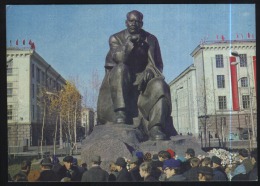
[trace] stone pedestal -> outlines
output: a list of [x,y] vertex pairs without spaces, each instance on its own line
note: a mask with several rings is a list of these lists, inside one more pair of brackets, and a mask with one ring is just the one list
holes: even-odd
[[118,157],[125,157],[129,159],[132,157],[132,153],[136,151],[141,151],[144,153],[149,152],[152,154],[158,153],[159,151],[168,149],[169,148],[173,149],[178,156],[184,156],[187,148],[193,148],[196,154],[207,154],[201,150],[200,144],[196,142],[194,137],[188,136],[173,136],[170,140],[160,141],[144,141],[145,139],[143,133],[133,125],[115,124],[107,124],[105,125],[101,125],[95,126],[93,132],[84,140],[82,145],[81,156],[82,162],[86,162],[90,168],[91,164],[91,159],[92,155],[100,155],[102,160],[101,167],[108,171],[110,162],[113,161],[115,162]]

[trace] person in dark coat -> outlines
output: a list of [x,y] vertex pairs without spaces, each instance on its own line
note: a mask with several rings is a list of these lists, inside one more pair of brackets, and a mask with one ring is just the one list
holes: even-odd
[[117,169],[118,171],[119,172],[117,177],[116,182],[128,182],[132,181],[131,175],[128,171],[126,167],[127,164],[124,158],[120,157],[116,160]]
[[213,169],[210,167],[206,166],[202,166],[198,168],[198,180],[201,181],[212,181],[213,177],[214,173],[213,175]]
[[194,149],[190,148],[189,147],[185,153],[185,157],[186,161],[182,162],[181,165],[181,170],[183,173],[187,171],[191,168],[190,162],[191,158],[195,157],[195,153]]
[[251,153],[251,160],[253,165],[253,169],[249,172],[249,180],[252,181],[257,181],[258,179],[258,166],[257,168],[258,163],[257,154],[257,150],[253,150]]
[[196,157],[194,157],[190,159],[190,162],[191,168],[182,174],[184,175],[182,176],[186,177],[187,181],[198,181],[198,169],[200,161],[200,159]]
[[79,170],[78,167],[73,165],[73,157],[71,156],[67,156],[63,159],[64,165],[64,166],[66,169],[65,177],[71,178],[69,179],[73,182],[74,181],[81,181],[81,175]]
[[151,162],[144,162],[140,165],[139,170],[140,176],[142,177],[144,182],[155,182],[159,180],[156,179],[151,175],[152,171],[152,167]]
[[179,160],[177,160],[170,158],[172,159],[165,160],[163,166],[164,173],[166,174],[166,179],[163,181],[186,181],[186,177],[182,176],[184,175],[180,173],[180,166],[181,164]]
[[94,157],[93,155],[91,162],[92,160],[92,166],[89,170],[84,172],[81,179],[81,182],[104,182],[108,181],[108,176],[109,176],[108,172],[104,170],[100,167],[101,161],[101,157],[96,155]]
[[216,156],[212,156],[211,161],[212,161],[213,175],[214,173],[213,180],[214,181],[228,181],[228,179],[227,175],[221,165],[222,160],[218,157]]
[[14,181],[28,181],[28,175],[31,169],[31,161],[27,160],[23,160],[25,161],[22,161],[21,165],[21,169],[13,178]]
[[60,180],[65,177],[66,177],[66,170],[65,166],[62,166],[57,156],[53,155],[51,158],[52,162],[52,169],[58,178],[58,180]]
[[110,162],[109,169],[110,170],[109,173],[108,181],[116,181],[117,175],[118,177],[118,172],[116,167],[117,167],[115,164],[115,162]]
[[[151,175],[157,180],[159,180],[159,178],[162,173],[163,162],[159,161],[158,156],[158,154],[154,154],[152,157],[152,163],[151,161],[152,170]],[[161,167],[161,170],[160,169]]]
[[37,181],[52,181],[52,182],[56,181],[60,181],[53,170],[52,169],[52,163],[50,158],[45,158],[40,162],[41,170],[40,175]]
[[[158,153],[158,158],[161,163],[162,161],[162,166],[163,166],[164,161],[171,159],[171,154],[167,151],[163,151],[165,150],[161,151]],[[158,167],[158,168],[161,172],[161,174],[159,178],[159,181],[165,181],[166,179],[166,175],[164,171],[163,172],[163,167],[162,167]]]
[[248,155],[248,150],[244,149],[240,149],[239,152],[239,157],[242,162],[242,164],[245,166],[246,172],[247,175],[253,168],[253,165],[249,157],[248,158],[249,153]]
[[141,181],[143,180],[139,173],[138,159],[137,156],[133,156],[132,158],[128,163],[130,164],[130,168],[129,173],[131,174],[132,180],[132,181],[137,182]]

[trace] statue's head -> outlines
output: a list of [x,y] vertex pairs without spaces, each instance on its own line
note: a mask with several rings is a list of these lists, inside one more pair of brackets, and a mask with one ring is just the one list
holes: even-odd
[[132,34],[138,34],[140,31],[143,25],[143,14],[140,12],[136,10],[134,10],[132,11],[127,13],[127,20],[125,22],[127,28],[129,33]]

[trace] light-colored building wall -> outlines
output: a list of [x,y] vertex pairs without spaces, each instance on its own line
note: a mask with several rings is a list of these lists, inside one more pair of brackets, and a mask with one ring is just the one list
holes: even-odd
[[[7,95],[8,111],[8,138],[9,146],[20,146],[26,143],[29,145],[37,145],[40,134],[42,123],[42,108],[37,99],[37,95],[39,94],[42,87],[47,87],[47,90],[51,91],[54,90],[59,90],[66,82],[64,78],[57,72],[34,50],[27,48],[19,48],[7,48],[7,92],[11,95]],[[45,124],[54,124],[47,120]]]
[[181,133],[185,135],[188,133],[192,133],[194,135],[198,135],[197,111],[196,88],[196,77],[194,65],[192,65],[189,67],[176,78],[176,79],[169,83],[171,92],[172,102],[172,113],[171,115],[173,119],[173,123],[175,128],[178,132],[179,134]]
[[85,128],[85,136],[89,135],[93,130],[95,119],[95,111],[94,113],[93,109],[87,108],[83,108],[82,111],[82,115],[81,119],[82,123],[81,121],[81,126]]
[[[196,47],[191,54],[193,58],[193,64],[183,72],[170,83],[172,98],[173,109],[172,114],[175,127],[178,132],[186,134],[188,131],[181,127],[180,128],[176,127],[177,120],[176,97],[178,98],[178,119],[180,126],[189,127],[190,131],[196,135],[201,134],[207,138],[208,138],[209,131],[215,139],[215,136],[222,136],[223,138],[229,138],[229,134],[232,133],[239,135],[242,130],[247,128],[251,128],[250,114],[251,114],[250,108],[243,108],[243,104],[242,95],[249,95],[252,99],[252,108],[254,127],[256,130],[256,93],[255,89],[256,81],[255,69],[253,59],[256,55],[256,47],[255,40],[245,40],[243,41],[233,41],[211,42],[203,43]],[[236,67],[237,69],[238,94],[239,100],[239,110],[234,110],[233,105],[230,61],[231,53],[232,51],[236,51],[240,54],[246,54],[247,58],[247,67],[242,67],[238,63]],[[249,73],[251,95],[249,92],[249,87],[241,87],[241,77],[248,77]],[[223,55],[223,68],[217,68],[216,66],[216,55]],[[219,106],[219,96],[226,96],[226,108],[222,110]],[[222,88],[218,88],[217,75],[224,75],[224,82],[225,86]],[[192,100],[197,103],[195,104],[187,100]],[[188,83],[193,81],[194,85]],[[194,109],[194,114],[190,111]],[[178,87],[183,87],[182,89],[178,89]],[[238,57],[235,61],[239,61]],[[192,66],[194,70],[190,70]],[[188,81],[190,77],[192,80]]]

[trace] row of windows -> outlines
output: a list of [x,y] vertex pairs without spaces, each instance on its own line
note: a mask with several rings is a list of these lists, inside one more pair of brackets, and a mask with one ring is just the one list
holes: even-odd
[[[220,88],[225,88],[225,76],[223,75],[217,75],[217,87]],[[248,78],[246,77],[242,77],[241,79],[240,77],[241,87],[248,87]]]
[[[215,56],[216,64],[216,68],[224,68],[223,56],[222,54],[218,54],[216,55]],[[247,67],[247,54],[239,54],[240,58],[240,67]]]
[[[45,74],[44,72],[39,69],[41,68],[36,67],[36,80],[39,84],[40,82],[44,83],[45,79]],[[56,85],[56,83],[58,87],[56,88],[60,89],[60,85],[59,84],[58,85],[56,81],[47,75],[47,81],[48,85],[51,85],[49,86],[55,88]],[[32,64],[31,72],[32,76],[33,79],[35,76],[35,66],[36,65]]]
[[[227,107],[226,96],[219,96],[218,98],[219,110],[227,109]],[[244,109],[246,109],[250,108],[250,100],[249,95],[242,95],[242,105]]]
[[[14,110],[13,105],[8,105],[7,108],[7,119],[9,120],[13,120],[13,112]],[[32,118],[34,121],[35,117],[35,108],[33,104],[32,106]]]

